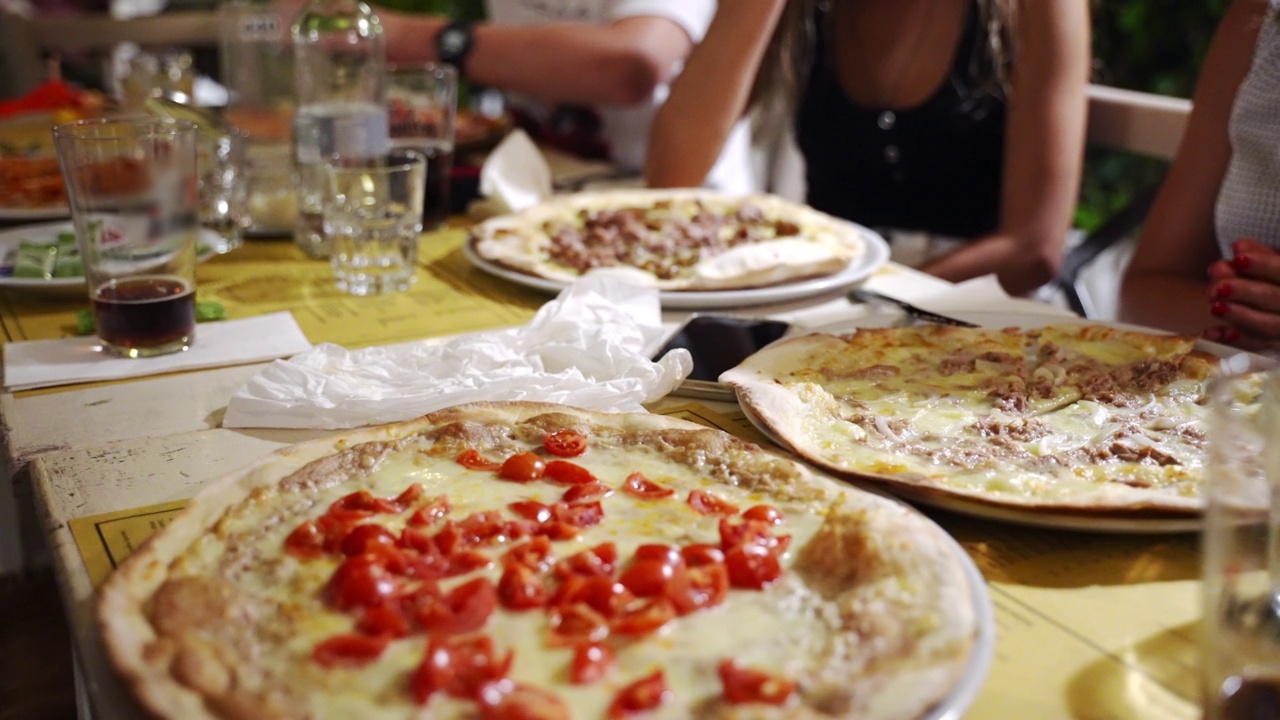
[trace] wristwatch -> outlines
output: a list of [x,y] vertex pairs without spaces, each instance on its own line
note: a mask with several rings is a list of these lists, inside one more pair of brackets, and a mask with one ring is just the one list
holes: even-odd
[[457,68],[459,75],[463,73],[464,63],[474,47],[473,22],[465,20],[455,20],[444,26],[436,35],[434,39],[437,57],[439,61]]

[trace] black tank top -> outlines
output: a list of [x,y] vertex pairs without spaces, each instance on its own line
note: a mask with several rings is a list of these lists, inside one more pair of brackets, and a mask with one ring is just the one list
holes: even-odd
[[[967,25],[947,76],[932,96],[916,107],[893,112],[854,104],[843,92],[831,64],[827,39],[820,30],[812,69],[796,114],[796,137],[806,163],[807,200],[814,208],[872,227],[887,227],[969,238],[992,231],[998,224],[1005,124],[1005,101],[976,87],[969,68],[976,43],[980,42],[977,8],[970,7]],[[823,29],[825,20],[820,9],[816,26]]]

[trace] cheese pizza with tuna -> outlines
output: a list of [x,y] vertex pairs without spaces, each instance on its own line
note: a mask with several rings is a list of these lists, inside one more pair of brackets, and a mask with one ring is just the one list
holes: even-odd
[[659,415],[595,413],[554,404],[500,403],[458,406],[411,421],[295,446],[211,485],[109,577],[99,596],[99,618],[110,659],[147,710],[162,718],[565,718],[698,717],[917,718],[940,706],[973,665],[978,597],[960,550],[936,525],[903,504],[858,490],[719,431]]
[[625,273],[632,282],[666,291],[749,289],[838,273],[867,251],[862,229],[855,225],[773,195],[733,196],[700,189],[611,191],[558,197],[517,214],[490,219],[474,229],[471,241],[475,255],[505,268],[552,281],[570,282],[596,268],[611,268]]
[[758,420],[808,461],[840,474],[890,483],[888,488],[924,497],[950,496],[1006,505],[1078,510],[1192,513],[1201,509],[1205,459],[1206,389],[1218,359],[1196,349],[1194,339],[1087,324],[1062,324],[1033,329],[933,326],[862,329],[851,335],[810,334],[778,342],[721,376]]

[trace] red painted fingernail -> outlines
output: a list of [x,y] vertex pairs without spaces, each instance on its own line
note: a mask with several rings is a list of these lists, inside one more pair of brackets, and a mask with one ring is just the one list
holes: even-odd
[[1226,298],[1232,295],[1234,289],[1231,283],[1227,282],[1223,282],[1216,287],[1215,294],[1215,298]]
[[1246,255],[1237,255],[1230,261],[1233,268],[1238,271],[1243,271],[1250,267],[1252,261],[1250,256]]
[[1234,342],[1240,340],[1240,335],[1239,331],[1233,328],[1231,328],[1226,331],[1226,340],[1229,342]]
[[1228,309],[1227,303],[1219,301],[1216,301],[1211,304],[1210,311],[1214,316],[1222,316],[1226,314]]

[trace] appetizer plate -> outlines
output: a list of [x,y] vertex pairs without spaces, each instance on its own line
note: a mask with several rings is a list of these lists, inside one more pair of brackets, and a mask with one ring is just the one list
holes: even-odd
[[[27,291],[58,293],[84,293],[85,283],[83,276],[53,278],[49,279],[17,277],[7,274],[12,270],[13,258],[20,243],[54,244],[60,233],[74,232],[73,223],[66,221],[27,225],[0,231],[0,271],[7,273],[0,276],[0,289],[11,288]],[[201,227],[197,260],[201,262],[215,255],[213,248],[218,241],[218,235]]]
[[[866,227],[857,226],[867,249],[842,270],[834,274],[763,287],[735,290],[689,291],[659,291],[660,304],[666,309],[705,309],[738,308],[754,305],[787,302],[843,290],[865,279],[885,264],[889,258],[889,246],[882,236]],[[473,248],[473,242],[470,238],[463,246],[464,254],[473,265],[485,272],[523,286],[554,294],[566,288],[571,283],[538,277],[506,268],[480,257]]]

